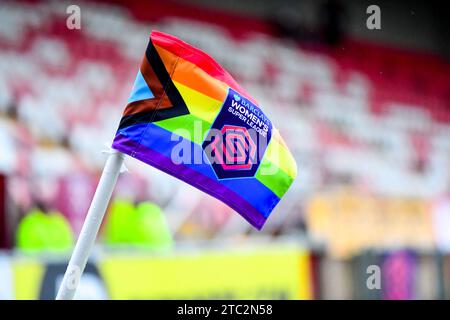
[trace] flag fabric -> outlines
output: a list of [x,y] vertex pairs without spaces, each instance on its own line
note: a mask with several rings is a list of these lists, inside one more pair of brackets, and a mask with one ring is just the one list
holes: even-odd
[[257,102],[212,58],[202,51],[170,35],[157,31],[153,31],[113,143],[113,148],[155,167],[201,190],[225,203],[240,214],[257,229],[261,229],[269,215],[293,182],[297,172],[296,163],[277,130],[263,112]]

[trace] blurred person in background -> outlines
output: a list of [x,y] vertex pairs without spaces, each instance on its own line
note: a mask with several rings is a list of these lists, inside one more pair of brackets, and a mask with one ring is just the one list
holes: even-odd
[[72,248],[74,241],[74,236],[69,223],[65,217],[60,213],[56,211],[47,211],[41,206],[37,206],[29,211],[21,220],[17,228],[16,239],[17,248],[23,251],[32,252],[53,251],[66,251]]
[[103,236],[106,244],[111,246],[124,245],[131,245],[144,248],[160,250],[168,249],[172,247],[173,241],[166,219],[160,207],[154,203],[150,202],[141,202],[135,206],[132,201],[123,199],[115,199],[110,206],[109,214],[107,218]]

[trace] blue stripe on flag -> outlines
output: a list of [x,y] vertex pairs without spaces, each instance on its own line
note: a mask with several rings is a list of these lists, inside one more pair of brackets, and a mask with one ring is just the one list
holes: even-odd
[[[262,214],[267,217],[274,206],[280,199],[268,188],[255,178],[246,178],[226,179],[218,180],[209,163],[205,162],[201,146],[174,133],[160,127],[153,123],[144,123],[135,125],[119,130],[120,134],[153,150],[173,160],[172,151],[175,147],[183,146],[183,150],[191,150],[190,155],[185,155],[185,158],[190,162],[182,164],[218,182],[242,196],[247,201],[251,204]],[[194,164],[194,159],[197,160],[198,164]],[[145,131],[145,137],[141,136]],[[139,149],[135,151],[139,154]]]

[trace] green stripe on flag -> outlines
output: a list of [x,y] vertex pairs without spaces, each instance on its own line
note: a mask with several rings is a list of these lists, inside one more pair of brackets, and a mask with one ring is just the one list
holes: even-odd
[[278,167],[272,163],[268,161],[263,159],[262,163],[261,163],[255,176],[255,178],[263,184],[270,189],[280,198],[283,196],[290,186],[294,179]]
[[159,126],[180,136],[201,146],[207,133],[211,126],[211,124],[191,114],[180,116],[155,122],[154,124]]
[[[155,122],[154,124],[159,126],[201,146],[207,133],[211,126],[211,124],[191,114],[180,116]],[[282,197],[292,183],[293,178],[280,168],[265,155],[257,172],[255,178],[271,190],[280,198]]]

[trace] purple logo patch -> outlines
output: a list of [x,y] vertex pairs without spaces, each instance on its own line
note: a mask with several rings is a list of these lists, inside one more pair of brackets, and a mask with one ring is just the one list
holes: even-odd
[[253,177],[257,171],[272,134],[272,125],[270,121],[263,113],[260,108],[234,90],[229,88],[228,94],[218,115],[212,125],[202,145],[202,147],[210,162],[214,171],[219,179],[249,177]]

